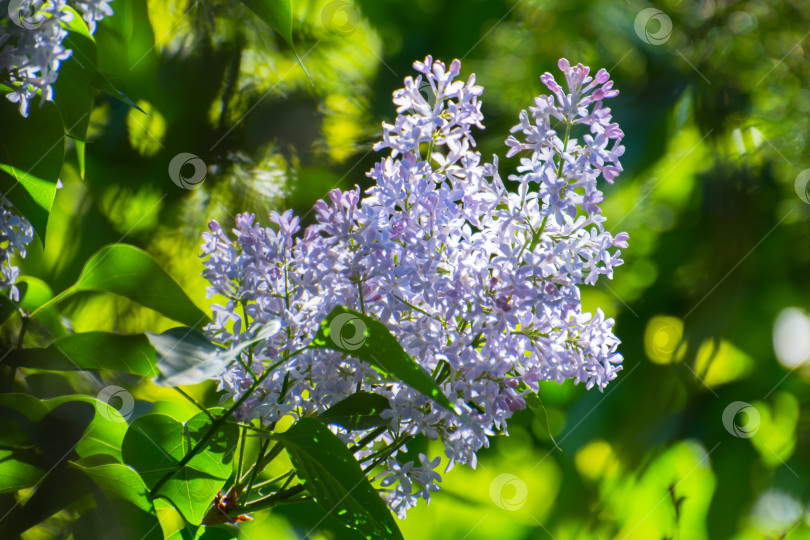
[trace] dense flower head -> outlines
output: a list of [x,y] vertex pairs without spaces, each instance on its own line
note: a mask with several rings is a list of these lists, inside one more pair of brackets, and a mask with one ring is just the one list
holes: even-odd
[[[541,95],[512,131],[523,138],[508,137],[509,156],[525,152],[508,188],[499,175],[497,156],[487,163],[476,150],[473,130],[482,129],[481,94],[473,74],[466,81],[456,80],[462,67],[457,59],[448,66],[429,57],[413,65],[418,75],[393,94],[398,116],[393,124],[383,123],[383,139],[374,148],[391,150],[367,175],[375,181],[369,192],[333,190],[314,206],[316,223],[303,231],[292,212],[270,214],[271,227],[262,227],[250,213],[237,216],[232,236],[212,221],[203,246],[209,296],[222,295],[228,300],[214,307],[214,321],[207,330],[220,343],[232,345],[250,340],[261,325],[279,319],[284,330],[255,349],[250,366],[237,364],[219,379],[226,398],[241,396],[254,381],[246,366],[256,374],[290,355],[245,402],[238,414],[271,424],[284,415],[303,416],[316,414],[359,390],[381,394],[392,404],[382,415],[390,421],[388,429],[355,455],[364,460],[385,444],[394,449],[380,460],[383,495],[399,516],[439,487],[438,459],[422,455],[418,462],[401,463],[397,458],[413,435],[443,442],[450,469],[455,463],[476,465],[476,451],[488,445],[488,433],[507,430],[507,419],[526,406],[525,395],[539,390],[539,381],[572,381],[601,389],[622,369],[612,322],[601,311],[582,313],[579,285],[594,283],[622,263],[618,248],[627,247],[627,233],[612,236],[605,228],[599,205],[604,198],[596,183],[600,176],[611,183],[621,171],[622,133],[601,101],[617,95],[604,69],[591,78],[587,67],[560,60],[567,91],[548,72],[540,78],[553,95]],[[444,393],[477,425],[473,425],[409,387],[386,379],[365,363],[349,355],[321,349],[309,349],[291,356],[310,342],[323,318],[338,304],[364,312],[384,323],[411,357],[436,377]],[[334,428],[351,446],[370,433]]]
[[15,302],[19,300],[19,292],[16,286],[16,281],[20,274],[20,269],[13,264],[13,257],[25,257],[27,245],[33,240],[33,229],[30,223],[25,218],[18,215],[12,210],[12,205],[4,198],[0,197],[0,290]]
[[106,0],[72,0],[69,5],[67,0],[28,0],[24,1],[0,0],[0,76],[13,90],[5,96],[12,102],[19,103],[21,115],[27,118],[29,102],[40,93],[40,104],[53,99],[53,85],[57,80],[60,64],[71,56],[72,51],[63,47],[63,42],[68,33],[66,26],[73,18],[73,12],[68,8],[74,8],[86,23],[91,34],[95,32],[97,21],[114,13]]

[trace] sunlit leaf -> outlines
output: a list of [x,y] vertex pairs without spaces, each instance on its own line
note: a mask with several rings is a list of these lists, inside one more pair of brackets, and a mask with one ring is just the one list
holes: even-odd
[[63,163],[65,144],[62,120],[56,106],[51,102],[46,102],[41,108],[35,103],[30,105],[28,118],[21,117],[17,105],[0,98],[0,124],[8,135],[0,138],[0,191],[31,223],[40,239],[44,241],[48,219],[56,193],[56,186]]
[[[234,425],[226,424],[219,427],[214,435],[206,442],[203,450],[197,454],[182,468],[176,467],[189,451],[200,441],[211,425],[211,419],[203,412],[183,424],[168,416],[160,414],[150,414],[137,418],[128,429],[122,447],[124,463],[132,465],[139,473],[150,490],[168,473],[173,473],[169,480],[162,485],[157,494],[169,500],[191,524],[200,524],[214,498],[232,472],[232,460],[238,437],[238,430]],[[209,411],[214,415],[223,413],[221,408]]]
[[111,244],[100,249],[86,263],[77,282],[52,300],[32,313],[32,317],[47,307],[81,291],[109,292],[122,296],[171,318],[193,327],[200,327],[209,322],[209,318],[194,304],[171,276],[147,253],[133,246],[125,244]]
[[105,332],[85,332],[87,333],[70,334],[56,340],[46,348],[25,349],[11,354],[7,362],[19,367],[53,370],[94,370],[105,369],[151,377],[157,374],[155,353],[145,335],[124,335]]

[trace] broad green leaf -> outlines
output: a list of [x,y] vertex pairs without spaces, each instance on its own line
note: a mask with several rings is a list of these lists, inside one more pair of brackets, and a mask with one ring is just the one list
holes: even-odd
[[343,441],[336,436],[321,422],[312,418],[302,418],[287,431],[277,435],[287,451],[299,478],[308,492],[325,511],[349,527],[357,530],[368,538],[403,539],[391,513],[369,481]]
[[427,396],[440,405],[460,415],[460,410],[444,395],[436,381],[404,351],[390,331],[380,321],[338,305],[321,324],[319,331],[312,344],[316,347],[330,349],[346,353],[368,363],[385,374],[392,376]]
[[51,305],[81,291],[109,292],[122,296],[171,318],[193,327],[200,327],[211,320],[189,298],[173,278],[146,252],[128,244],[111,244],[100,249],[86,263],[77,282],[55,298],[32,313],[32,317]]
[[273,320],[261,328],[252,339],[242,342],[239,346],[227,349],[211,343],[200,331],[192,328],[182,327],[170,329],[160,334],[147,333],[148,338],[157,353],[160,374],[153,382],[158,385],[171,387],[196,384],[215,377],[225,371],[244,349],[257,342],[271,338],[280,330],[280,322]]
[[83,473],[67,466],[66,461],[60,461],[51,469],[24,505],[20,505],[6,515],[4,520],[0,520],[0,538],[17,538],[20,534],[42,522],[80,499],[93,489],[93,484]]
[[[129,428],[122,446],[124,462],[133,466],[140,474],[148,488],[152,489],[167,473],[174,472],[170,479],[160,488],[157,495],[168,499],[191,524],[200,524],[215,496],[223,486],[232,472],[232,461],[238,438],[238,429],[233,424],[225,424],[219,427],[214,435],[205,444],[205,448],[197,454],[182,468],[178,470],[177,465],[205,434],[211,425],[211,419],[204,413],[200,413],[184,424],[168,416],[160,414],[149,414],[136,419]],[[222,414],[223,408],[208,411],[214,414]]]
[[0,124],[7,136],[0,138],[0,191],[32,224],[37,235],[44,242],[48,219],[56,193],[56,186],[63,163],[65,148],[65,139],[61,117],[55,105],[48,101],[40,108],[38,99],[29,105],[29,118],[22,118],[17,105],[0,98]]
[[[46,406],[52,409],[69,402],[78,402],[91,405],[94,409],[94,415],[88,427],[76,446],[75,451],[82,458],[98,454],[108,454],[121,461],[121,445],[127,429],[127,423],[116,408],[106,402],[90,396],[80,395],[69,395],[51,399],[45,402]],[[132,406],[125,401],[124,406]]]
[[384,419],[379,413],[391,407],[388,399],[377,394],[366,392],[358,392],[335,404],[319,415],[319,419],[327,424],[335,424],[350,430],[361,430],[389,424],[389,420]]
[[148,489],[136,471],[129,467],[119,463],[94,466],[85,466],[77,463],[72,465],[82,471],[100,487],[107,494],[129,502],[141,510],[148,512],[154,512],[154,507],[148,496]]
[[292,49],[298,59],[300,64],[310,81],[312,80],[302,60],[295,49],[292,36],[293,20],[292,15],[291,0],[241,0],[246,5],[269,26],[279,33]]
[[49,409],[45,402],[30,395],[21,393],[0,393],[0,406],[4,406],[17,411],[23,414],[31,421],[36,422],[42,419],[48,413]]
[[148,490],[140,476],[133,469],[119,463],[94,466],[85,466],[78,464],[72,464],[94,482],[97,487],[95,494],[97,507],[83,513],[74,525],[73,534],[74,540],[93,540],[97,538],[112,538],[124,540],[162,540],[163,536],[154,507],[148,496]]
[[126,540],[163,540],[164,536],[157,515],[146,512],[127,501],[115,498],[102,502],[98,502],[99,506],[84,511],[74,523],[72,527],[72,540],[97,540],[101,538],[105,539]]
[[20,451],[8,449],[0,449],[0,493],[10,493],[22,489],[34,486],[45,474],[44,470],[30,463],[26,456],[20,456]]
[[42,280],[33,276],[23,275],[18,278],[18,283],[25,283],[25,290],[20,286],[20,307],[30,312],[34,310],[53,298],[53,293],[49,285]]
[[85,332],[87,333],[70,334],[56,340],[46,348],[27,349],[13,352],[7,361],[12,365],[19,367],[53,370],[94,370],[105,369],[150,377],[155,376],[157,372],[155,353],[145,335],[125,335],[103,332]]

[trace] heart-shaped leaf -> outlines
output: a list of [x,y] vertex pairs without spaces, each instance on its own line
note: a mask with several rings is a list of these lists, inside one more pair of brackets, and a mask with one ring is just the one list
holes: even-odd
[[[140,417],[133,422],[127,432],[122,445],[123,460],[137,470],[148,488],[152,489],[168,473],[175,472],[160,488],[157,494],[169,500],[191,524],[200,524],[215,496],[232,473],[232,460],[238,437],[238,429],[232,424],[222,424],[206,443],[202,451],[198,452],[184,467],[177,467],[187,454],[204,436],[211,426],[211,419],[203,412],[183,424],[168,416],[160,414],[151,414]],[[208,411],[214,415],[222,414],[224,409],[215,409]]]

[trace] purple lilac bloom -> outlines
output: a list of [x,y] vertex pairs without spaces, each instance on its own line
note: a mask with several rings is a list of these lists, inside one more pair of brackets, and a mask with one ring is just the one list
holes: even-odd
[[27,245],[33,240],[33,229],[30,223],[25,218],[18,215],[12,210],[12,205],[5,199],[0,196],[0,291],[8,295],[10,299],[16,302],[19,301],[19,292],[16,285],[16,281],[20,274],[20,268],[11,263],[14,256],[25,258]]
[[[488,163],[475,148],[474,129],[482,129],[481,92],[473,74],[466,81],[456,80],[462,65],[456,59],[448,67],[428,56],[392,97],[398,114],[393,124],[383,123],[383,138],[374,149],[390,151],[367,175],[376,182],[367,192],[335,190],[314,206],[317,223],[300,232],[299,219],[290,212],[269,215],[274,227],[261,227],[250,214],[238,215],[232,237],[213,221],[203,244],[209,297],[220,294],[226,301],[214,307],[214,321],[207,329],[213,340],[230,345],[250,339],[255,329],[272,320],[281,320],[282,331],[256,348],[251,368],[255,373],[308,344],[330,310],[338,304],[364,311],[384,323],[414,360],[432,373],[441,365],[449,375],[440,383],[445,394],[481,427],[477,429],[407,386],[385,380],[367,364],[348,355],[325,350],[307,350],[291,358],[272,373],[243,406],[238,415],[271,423],[286,415],[298,417],[316,414],[360,389],[386,396],[393,407],[382,414],[391,425],[374,443],[394,445],[407,436],[424,435],[443,444],[450,468],[459,463],[476,467],[476,452],[489,444],[487,433],[507,430],[506,420],[526,406],[525,394],[539,390],[539,381],[572,381],[603,390],[622,368],[612,321],[601,312],[583,314],[579,287],[607,276],[622,262],[618,248],[627,248],[628,234],[610,235],[598,207],[604,198],[596,183],[600,177],[612,183],[621,171],[622,133],[602,101],[618,94],[604,69],[591,78],[588,67],[559,60],[567,91],[548,72],[540,78],[552,94],[536,97],[534,107],[520,113],[520,121],[507,141],[508,155],[523,155],[509,191],[498,173],[497,155]],[[400,518],[421,498],[429,500],[442,478],[435,470],[441,460],[422,455],[419,462],[400,463],[396,458],[403,446],[383,462],[381,493]],[[239,397],[253,381],[244,368],[238,364],[219,379],[224,399]],[[369,432],[334,429],[347,444],[354,444]],[[419,91],[427,81],[435,98],[428,101]],[[370,445],[356,454],[362,459],[372,453]]]
[[18,104],[22,117],[28,117],[29,102],[40,94],[40,105],[53,99],[53,85],[58,77],[60,64],[71,56],[72,51],[63,47],[63,41],[68,34],[66,24],[73,20],[73,13],[68,8],[75,7],[86,23],[91,34],[95,32],[97,21],[114,13],[106,0],[73,0],[69,6],[68,0],[34,0],[13,3],[9,0],[0,0],[0,13],[8,13],[10,17],[0,20],[0,78],[13,89],[5,97],[10,101]]

